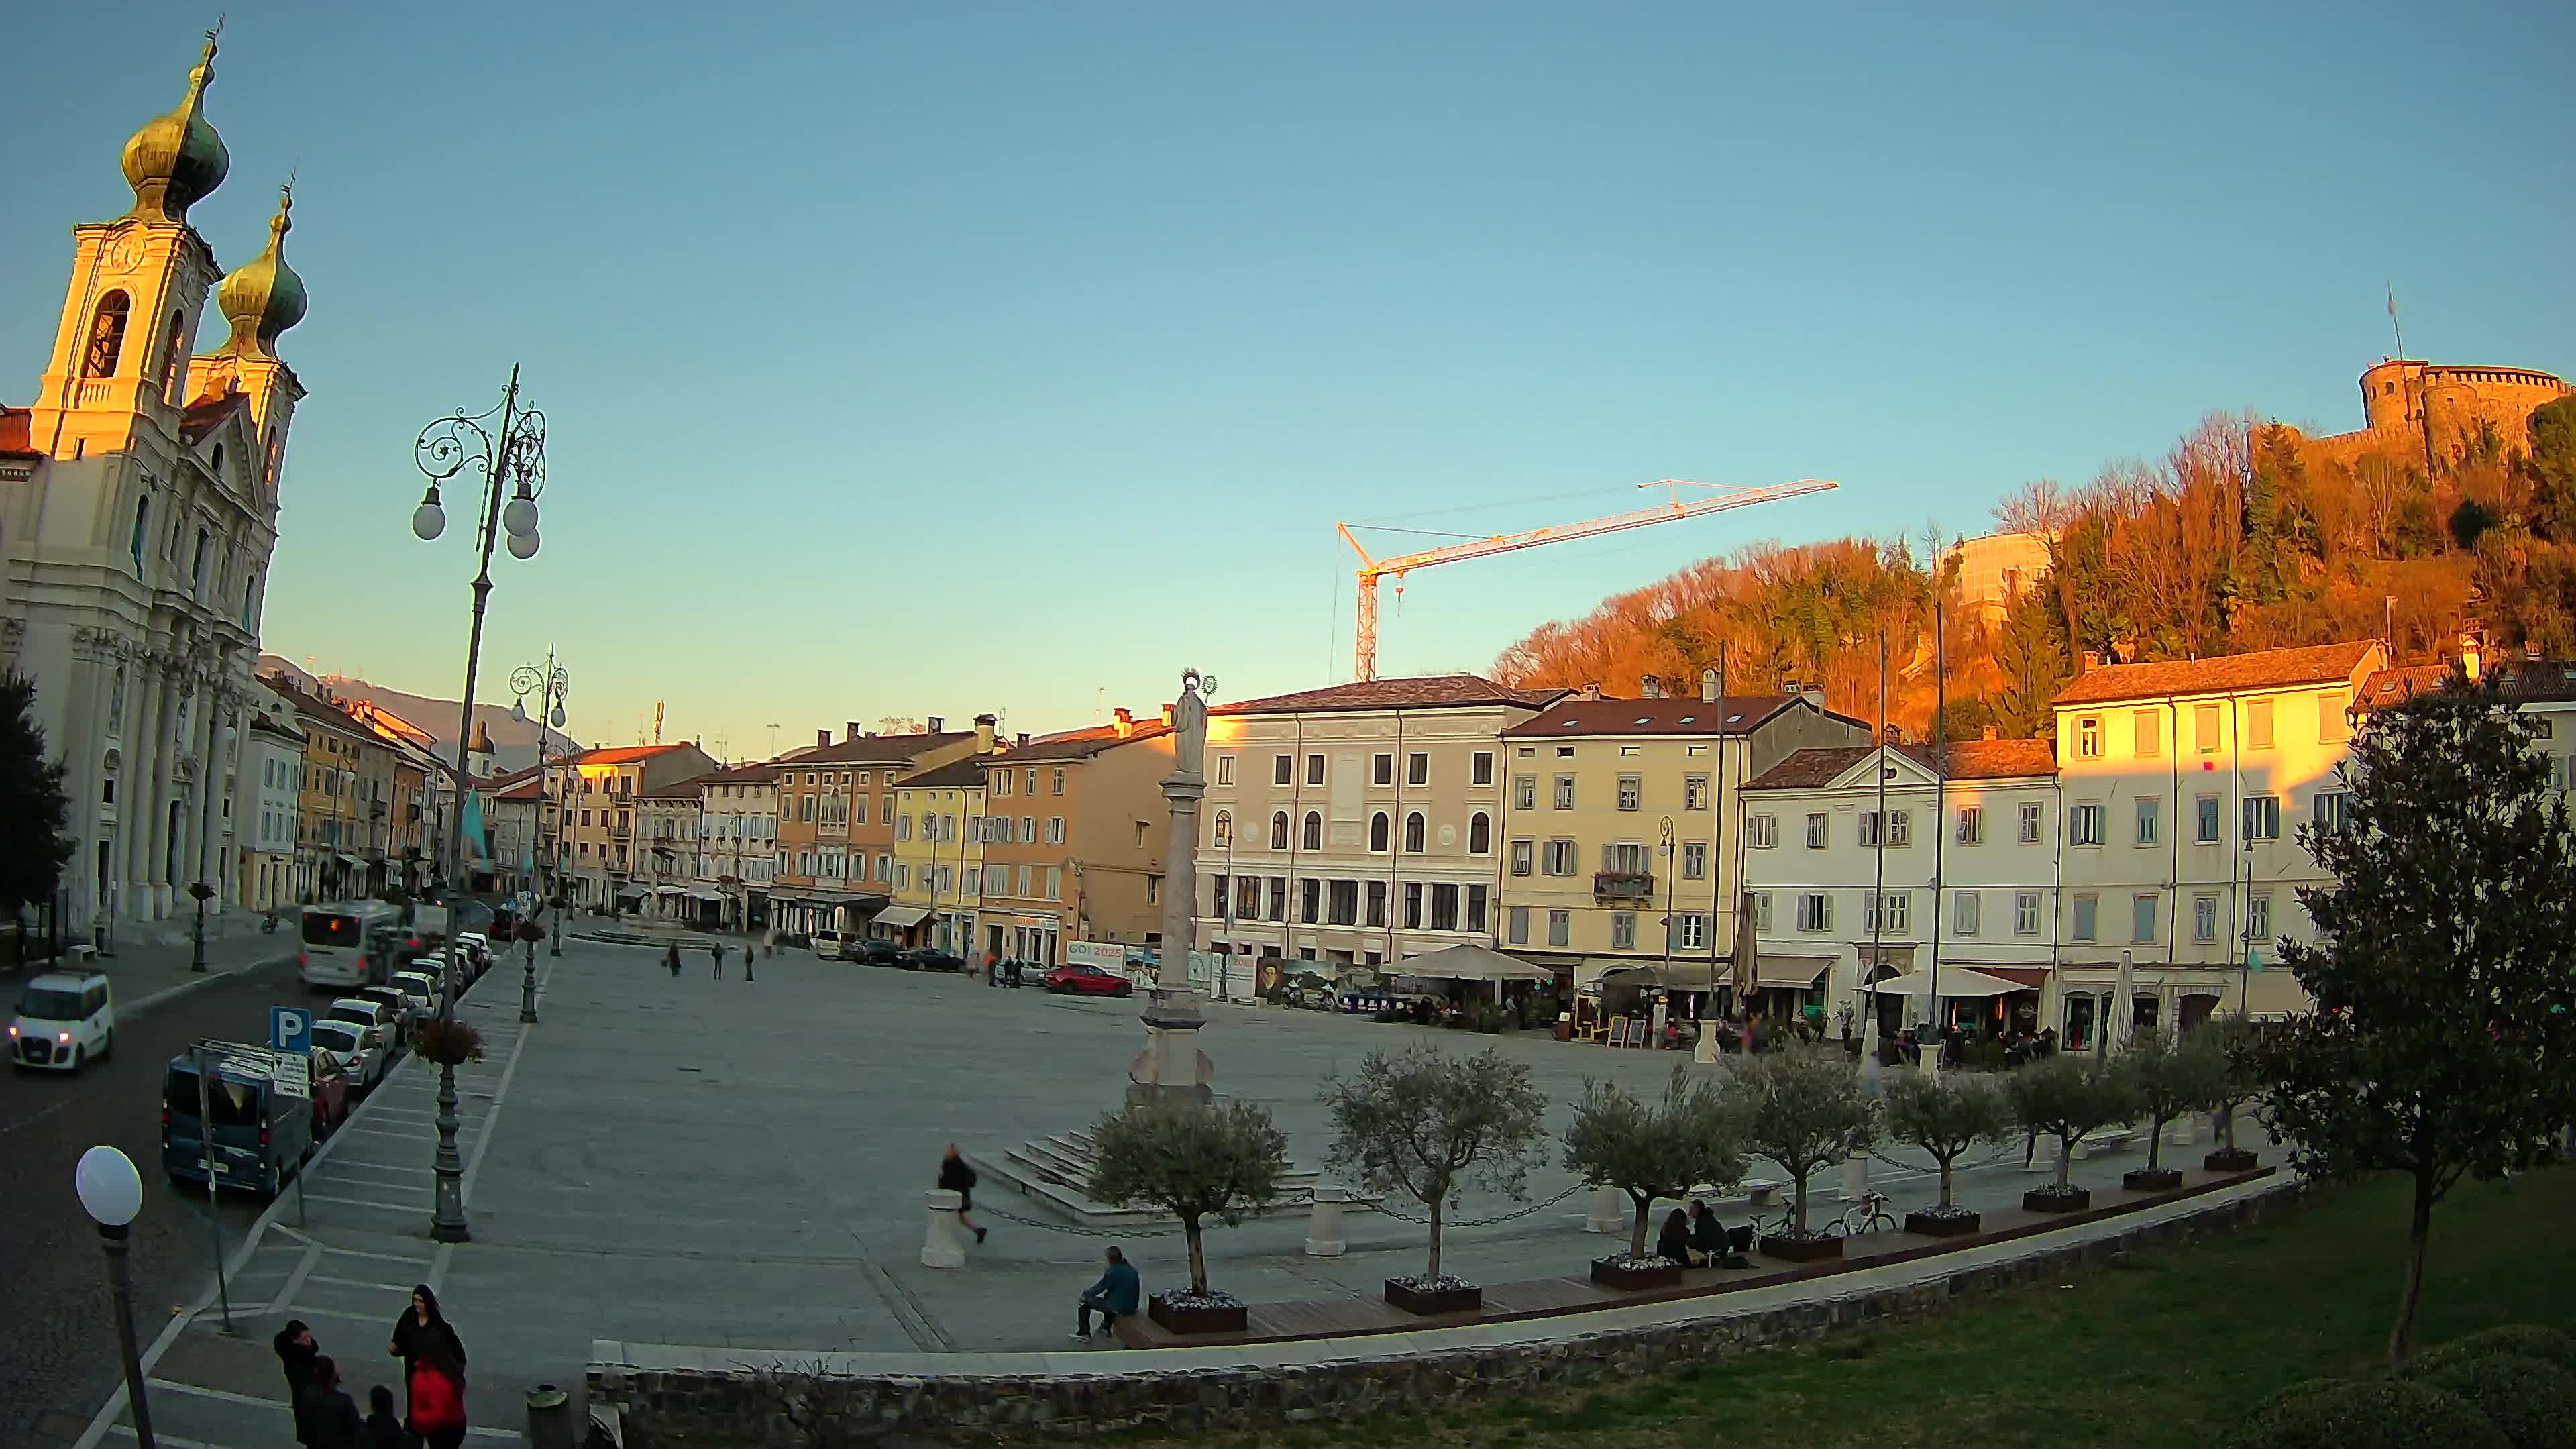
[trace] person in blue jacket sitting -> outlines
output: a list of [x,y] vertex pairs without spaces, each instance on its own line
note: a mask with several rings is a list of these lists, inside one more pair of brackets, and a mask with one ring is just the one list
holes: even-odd
[[1141,1288],[1138,1272],[1124,1257],[1119,1247],[1111,1246],[1105,1250],[1107,1268],[1100,1280],[1080,1295],[1075,1338],[1087,1340],[1092,1336],[1091,1315],[1096,1311],[1102,1316],[1102,1330],[1108,1330],[1118,1318],[1135,1314],[1139,1307]]

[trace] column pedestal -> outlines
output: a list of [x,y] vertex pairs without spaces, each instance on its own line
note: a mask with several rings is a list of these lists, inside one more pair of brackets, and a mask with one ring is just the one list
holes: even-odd
[[926,1235],[920,1258],[924,1266],[936,1269],[957,1269],[966,1266],[966,1255],[958,1218],[961,1207],[961,1194],[952,1190],[928,1190],[924,1195],[927,1212]]
[[1336,1257],[1343,1255],[1347,1249],[1343,1223],[1344,1205],[1351,1197],[1350,1189],[1335,1186],[1319,1186],[1314,1191],[1310,1223],[1304,1247],[1307,1256]]
[[1583,1231],[1599,1234],[1626,1234],[1630,1202],[1627,1194],[1618,1187],[1603,1186],[1594,1192]]

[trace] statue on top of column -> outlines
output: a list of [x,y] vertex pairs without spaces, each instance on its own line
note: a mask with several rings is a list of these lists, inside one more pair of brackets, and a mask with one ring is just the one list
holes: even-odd
[[1214,677],[1193,669],[1184,669],[1182,676],[1182,690],[1175,704],[1173,718],[1176,773],[1194,778],[1201,776],[1207,728],[1206,696],[1212,693],[1215,683]]

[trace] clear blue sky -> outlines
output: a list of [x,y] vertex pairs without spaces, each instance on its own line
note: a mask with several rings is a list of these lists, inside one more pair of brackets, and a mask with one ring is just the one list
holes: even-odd
[[[1500,531],[1632,507],[1640,480],[1839,478],[1840,494],[1418,574],[1385,628],[1384,672],[1480,668],[1529,627],[1748,540],[1982,526],[2002,492],[2163,448],[2207,409],[2246,406],[2334,431],[2358,425],[2357,372],[2391,349],[2381,288],[2394,281],[2415,354],[2576,371],[2576,188],[2568,185],[2576,15],[2565,3],[1930,7],[1644,5],[614,5],[235,4],[208,109],[232,152],[231,179],[194,216],[227,267],[254,251],[279,178],[299,172],[292,255],[313,303],[282,349],[306,380],[266,618],[268,648],[408,690],[457,688],[470,571],[461,522],[435,547],[410,539],[413,433],[440,411],[493,401],[513,360],[553,424],[542,556],[497,564],[486,674],[563,646],[579,735],[625,741],[659,697],[674,736],[723,734],[737,756],[853,719],[1002,710],[1019,730],[1090,722],[1096,701],[1150,707],[1194,663],[1237,699],[1347,675],[1352,586],[1333,520],[1454,509],[1416,525]],[[13,186],[0,226],[0,397],[30,396],[56,319],[70,224],[120,212],[122,140],[177,99],[212,9],[161,4],[20,6],[0,108]]]

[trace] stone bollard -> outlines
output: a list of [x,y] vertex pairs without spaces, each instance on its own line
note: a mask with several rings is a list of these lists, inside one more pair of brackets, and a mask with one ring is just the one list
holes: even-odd
[[525,1442],[533,1449],[573,1449],[574,1442],[568,1393],[553,1385],[541,1383],[525,1395],[527,1429]]
[[1343,1255],[1347,1248],[1343,1221],[1345,1205],[1351,1198],[1351,1191],[1344,1187],[1325,1185],[1314,1189],[1309,1227],[1305,1242],[1305,1253],[1310,1256],[1335,1257]]
[[1844,1166],[1844,1180],[1840,1198],[1847,1202],[1857,1202],[1866,1197],[1869,1191],[1869,1173],[1870,1159],[1867,1150],[1857,1150],[1850,1155]]
[[2174,1148],[2188,1148],[2193,1145],[2196,1136],[2197,1114],[2186,1112],[2179,1115],[2167,1124],[2164,1140],[2166,1146]]
[[1628,1230],[1629,1201],[1626,1193],[1617,1187],[1604,1186],[1595,1191],[1584,1228],[1585,1232],[1605,1234],[1626,1234]]
[[962,1195],[955,1191],[934,1189],[926,1192],[927,1222],[925,1242],[920,1255],[923,1266],[938,1269],[962,1268],[966,1263],[963,1238],[958,1220],[962,1205]]

